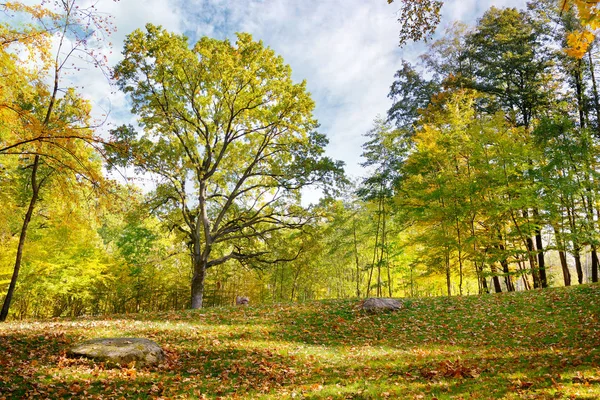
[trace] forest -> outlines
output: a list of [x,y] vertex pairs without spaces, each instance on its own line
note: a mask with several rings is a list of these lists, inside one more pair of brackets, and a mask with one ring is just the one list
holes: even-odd
[[[293,81],[290,66],[273,50],[247,33],[238,33],[234,41],[204,37],[195,42],[152,23],[127,35],[119,64],[110,66],[98,49],[107,46],[113,27],[109,18],[71,0],[49,4],[3,3],[0,31],[0,292],[3,305],[0,320],[148,312],[231,305],[236,296],[249,296],[251,304],[376,297],[456,296],[533,290],[598,282],[600,239],[600,98],[597,73],[599,44],[594,35],[600,20],[596,3],[577,0],[535,0],[524,9],[490,7],[473,27],[456,23],[440,35],[430,36],[439,20],[440,1],[430,1],[420,10],[410,1],[394,2],[416,18],[400,26],[400,44],[428,37],[426,50],[416,62],[404,61],[390,80],[391,109],[382,111],[363,138],[362,178],[346,177],[343,163],[326,156],[327,137],[313,115],[315,104],[304,82]],[[73,78],[85,79],[80,64],[100,69],[129,100],[132,123],[107,129]],[[120,177],[126,171],[152,179],[151,187],[142,187]],[[307,190],[320,190],[320,202],[306,206],[302,199]]]

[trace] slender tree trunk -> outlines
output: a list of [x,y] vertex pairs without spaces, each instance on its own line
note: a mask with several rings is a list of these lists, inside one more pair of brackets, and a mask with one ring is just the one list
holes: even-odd
[[354,250],[356,269],[356,295],[359,299],[361,294],[360,289],[360,269],[358,251],[357,244],[356,223],[355,217],[353,217],[353,232],[354,246]]
[[531,290],[531,286],[529,281],[528,278],[524,264],[525,263],[524,259],[519,258],[517,262],[518,265],[521,272],[521,276],[524,286],[525,290]]
[[534,288],[540,288],[541,286],[539,274],[536,263],[534,253],[535,252],[533,240],[529,236],[526,240],[527,244],[528,256],[529,262],[531,269],[531,273],[533,278]]
[[368,298],[370,294],[372,278],[375,266],[375,262],[377,261],[377,252],[379,240],[379,232],[381,221],[381,206],[382,196],[379,200],[378,211],[378,217],[377,222],[375,242],[372,261],[368,281],[366,295]]
[[493,275],[492,279],[494,287],[495,292],[497,293],[501,293],[502,291],[501,285],[498,275],[497,277],[497,272],[496,268],[493,263],[491,265],[490,263],[490,268]]
[[456,218],[456,225],[457,239],[458,251],[459,273],[459,295],[463,296],[463,264],[462,249],[461,232],[458,218]]
[[592,51],[593,43],[592,43],[588,52],[589,65],[592,83],[592,87],[593,93],[594,103],[596,114],[596,125],[597,135],[600,135],[600,100],[598,92],[597,85],[595,77],[595,72],[594,65],[591,53]]
[[586,124],[585,117],[584,104],[583,106],[584,98],[583,88],[582,73],[582,60],[580,59],[578,60],[577,69],[574,71],[573,76],[575,81],[577,100],[578,104],[578,108],[580,123],[580,128],[585,128]]
[[481,285],[484,293],[489,293],[489,289],[487,283],[487,281],[484,274],[484,265],[485,264],[481,263],[480,270],[479,272]]
[[515,291],[515,287],[513,283],[512,278],[510,274],[509,263],[508,265],[507,259],[505,255],[505,247],[503,243],[503,238],[502,234],[498,231],[498,237],[500,241],[498,247],[502,253],[500,263],[503,270],[506,287],[509,292]]
[[[588,195],[584,197],[584,204],[586,205],[587,217],[588,221],[586,225],[588,226],[588,232],[593,235],[596,231],[596,223],[594,220],[594,209],[593,205],[595,202],[595,194],[589,183],[592,178],[588,177],[586,180],[586,190]],[[599,261],[597,251],[597,247],[592,238],[592,243],[590,244],[592,265],[591,266],[591,276],[592,282],[598,282],[598,275]]]
[[594,283],[598,282],[598,275],[599,263],[596,246],[592,244],[592,250],[591,255],[592,259],[592,263],[591,278]]
[[[484,268],[484,264],[483,261],[479,267],[478,262],[474,260],[473,262],[478,280],[479,293],[490,293],[487,284],[487,280],[486,280],[483,272]],[[475,216],[472,216],[470,223],[471,233],[471,238],[476,238],[474,219],[475,221]],[[477,254],[477,247],[476,240],[473,240],[473,254]]]
[[583,270],[581,260],[580,249],[579,247],[575,247],[573,252],[573,256],[575,260],[575,265],[578,279],[578,283],[581,284],[583,283]]
[[576,219],[574,207],[574,202],[571,198],[571,202],[566,207],[566,211],[568,219],[571,232],[572,239],[571,239],[573,250],[573,256],[575,260],[575,266],[579,284],[583,284],[583,272],[580,255],[581,251],[581,247],[579,243],[579,237],[580,233],[577,229]]
[[448,297],[452,295],[451,288],[451,281],[450,260],[450,252],[449,248],[446,248],[445,262],[446,272],[447,293]]
[[13,272],[9,286],[0,315],[0,322],[4,322],[6,320],[12,300],[21,266],[23,251],[27,235],[27,231],[38,199],[41,182],[38,182],[37,177],[40,161],[40,156],[36,154],[32,168],[31,181],[32,189],[32,193],[30,201],[22,226],[15,261]]
[[410,287],[411,297],[415,297],[414,287],[413,272],[414,267],[411,264],[410,269]]
[[541,233],[542,222],[540,219],[539,213],[537,209],[533,209],[533,215],[536,223],[535,236],[537,255],[538,266],[539,272],[540,284],[543,289],[548,287],[547,281],[547,277],[545,265],[545,261],[543,243]]
[[510,271],[508,263],[506,259],[502,259],[501,262],[502,267],[505,278],[504,278],[506,286],[508,291],[511,292],[515,291],[515,287],[512,281],[512,278],[510,274]]
[[382,198],[381,205],[382,221],[382,225],[381,244],[380,253],[378,263],[378,280],[377,293],[377,297],[382,297],[383,295],[382,283],[381,272],[381,268],[384,261],[384,256],[386,237],[386,216],[385,203],[383,203],[383,196]]
[[559,250],[559,256],[560,258],[563,275],[564,285],[566,286],[570,286],[571,284],[571,279],[570,272],[568,268],[567,258],[565,252],[561,250]]
[[284,288],[283,284],[284,280],[284,268],[282,263],[280,266],[280,278],[281,282],[279,296],[279,300],[282,301],[283,301],[284,297],[283,292],[284,292]]
[[547,280],[547,276],[545,264],[544,251],[541,233],[541,229],[536,227],[536,244],[538,263],[540,282],[542,288],[547,288],[548,286]]
[[552,226],[555,233],[555,239],[557,244],[559,255],[563,276],[564,286],[571,286],[571,277],[570,272],[568,268],[567,257],[566,257],[564,241],[560,234],[560,232],[556,226]]
[[[537,268],[536,261],[534,254],[535,254],[534,245],[533,241],[529,235],[522,232],[519,224],[518,224],[514,214],[511,214],[514,223],[516,228],[524,243],[527,249],[528,258],[531,269],[532,279],[533,277],[534,288],[538,288],[541,287],[539,272]],[[528,210],[522,210],[522,214],[524,218],[528,218]]]

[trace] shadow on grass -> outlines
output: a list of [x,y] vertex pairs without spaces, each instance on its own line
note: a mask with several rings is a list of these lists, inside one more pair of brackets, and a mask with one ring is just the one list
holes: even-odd
[[[424,395],[439,398],[454,396],[467,398],[473,393],[480,393],[486,398],[527,398],[541,398],[560,397],[567,387],[573,388],[572,375],[600,365],[599,353],[580,349],[559,348],[543,351],[526,347],[515,348],[494,354],[494,350],[486,347],[452,347],[428,345],[414,346],[403,349],[397,343],[394,347],[341,345],[330,348],[304,343],[309,351],[290,352],[288,348],[298,348],[293,343],[256,341],[227,336],[210,343],[184,338],[173,337],[166,347],[167,361],[159,367],[140,369],[130,367],[110,368],[82,359],[67,359],[63,355],[65,348],[78,338],[78,334],[54,336],[33,333],[29,334],[1,334],[0,341],[3,350],[0,397],[15,398],[80,398],[96,396],[107,398],[141,398],[187,396],[191,398],[209,397],[280,398],[295,394],[304,398],[410,398]],[[278,343],[287,349],[269,348],[268,343]],[[580,400],[587,395],[580,393]],[[454,370],[448,368],[448,360]]]

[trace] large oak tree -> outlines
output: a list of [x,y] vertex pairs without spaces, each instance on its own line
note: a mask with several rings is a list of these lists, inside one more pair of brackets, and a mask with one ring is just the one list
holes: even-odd
[[316,132],[317,122],[312,115],[314,104],[307,91],[305,82],[295,84],[291,78],[291,69],[270,49],[247,34],[238,34],[236,43],[204,37],[190,47],[186,37],[170,33],[149,23],[144,30],[135,30],[125,40],[124,59],[115,69],[115,76],[121,89],[130,96],[134,112],[145,132],[138,140],[125,126],[114,132],[121,140],[130,139],[132,146],[128,156],[136,167],[158,178],[152,202],[154,209],[169,226],[181,232],[190,250],[193,269],[191,288],[191,308],[202,308],[205,276],[208,269],[231,260],[246,263],[259,261],[272,262],[269,240],[275,230],[300,228],[309,218],[300,205],[300,190],[307,185],[330,182],[336,173],[341,173],[341,166],[322,156],[327,139]]

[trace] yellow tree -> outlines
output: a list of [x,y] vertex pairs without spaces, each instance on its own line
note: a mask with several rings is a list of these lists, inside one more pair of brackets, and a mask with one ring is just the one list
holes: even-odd
[[566,37],[567,45],[565,51],[569,56],[580,59],[584,56],[592,43],[595,37],[594,31],[600,28],[600,0],[559,0],[559,5],[561,10],[561,14],[564,12],[573,11],[577,16],[582,24],[582,28],[568,32]]
[[[17,164],[20,171],[28,174],[21,192],[28,200],[20,231],[12,276],[0,315],[0,321],[4,321],[7,317],[21,266],[28,228],[40,197],[40,192],[51,180],[60,178],[66,187],[76,187],[83,181],[97,182],[101,179],[99,159],[90,144],[94,141],[93,132],[90,128],[90,104],[65,83],[64,74],[76,57],[97,65],[102,64],[87,44],[96,41],[98,28],[104,28],[106,21],[96,15],[92,8],[79,7],[74,0],[62,0],[55,3],[56,11],[40,6],[29,7],[19,3],[3,3],[4,9],[19,16],[0,24],[0,70],[5,78],[0,88],[0,162]],[[30,21],[26,25],[20,21]]]
[[[300,228],[306,221],[306,214],[300,205],[300,190],[307,185],[330,183],[341,170],[342,166],[323,156],[326,136],[315,132],[317,122],[312,115],[314,104],[304,83],[293,83],[291,70],[274,51],[253,40],[249,34],[238,34],[236,44],[205,37],[190,47],[186,37],[169,33],[160,27],[148,24],[145,31],[137,30],[130,34],[125,42],[124,60],[114,69],[118,84],[131,98],[134,112],[138,115],[145,132],[141,140],[133,140],[133,153],[119,155],[140,169],[155,175],[159,181],[154,194],[155,210],[166,224],[182,233],[189,247],[193,268],[191,308],[202,308],[206,270],[230,261],[241,263],[264,261],[271,252],[271,244],[275,231]],[[128,128],[115,131],[126,139],[134,137]]]

